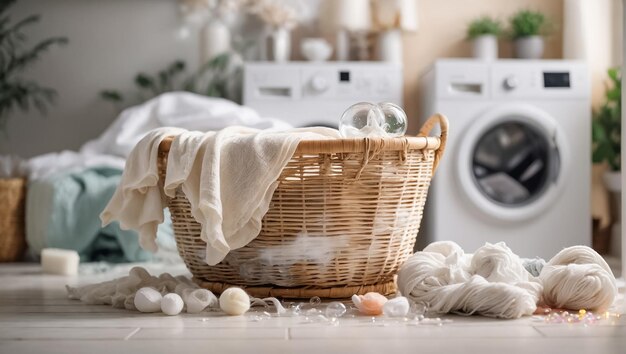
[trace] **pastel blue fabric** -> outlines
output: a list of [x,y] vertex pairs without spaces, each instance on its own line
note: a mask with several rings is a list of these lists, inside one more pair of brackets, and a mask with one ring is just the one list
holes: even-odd
[[[43,248],[50,247],[77,250],[82,261],[139,262],[151,260],[153,255],[139,247],[138,234],[131,230],[122,230],[116,222],[102,228],[99,215],[108,203],[121,179],[122,170],[105,167],[99,167],[58,174],[48,178],[31,182],[28,187],[26,206],[26,234],[30,252],[38,255]],[[170,218],[167,214],[166,222],[159,227],[158,238],[174,239]]]

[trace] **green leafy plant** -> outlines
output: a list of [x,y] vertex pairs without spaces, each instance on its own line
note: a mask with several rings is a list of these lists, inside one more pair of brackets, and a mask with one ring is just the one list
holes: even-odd
[[594,118],[592,122],[593,160],[594,163],[606,162],[612,171],[619,171],[621,167],[621,157],[620,153],[621,145],[621,83],[622,80],[620,68],[613,68],[608,70],[608,74],[610,82],[605,95],[605,101],[599,109],[594,114]]
[[24,31],[27,27],[40,22],[40,16],[36,15],[29,16],[16,22],[12,21],[8,11],[11,6],[15,4],[17,0],[1,0],[0,5],[0,131],[5,131],[9,115],[18,110],[26,113],[32,106],[44,115],[47,110],[47,106],[53,103],[56,96],[56,91],[50,88],[44,87],[33,81],[24,79],[21,75],[28,67],[41,58],[42,54],[55,45],[67,44],[68,40],[64,37],[52,37],[27,47],[26,41],[27,37]]
[[180,60],[175,61],[162,70],[153,75],[145,73],[140,73],[135,76],[134,83],[137,90],[130,99],[117,90],[103,90],[100,94],[101,98],[112,103],[121,108],[140,103],[166,92],[175,91],[186,91],[213,97],[230,98],[228,90],[232,77],[239,74],[237,69],[233,71],[228,70],[231,59],[231,54],[225,53],[213,58],[204,65],[196,72],[186,78],[181,77],[186,69],[186,65],[184,61]]
[[521,10],[510,18],[510,34],[513,39],[516,39],[524,37],[539,35],[544,35],[550,32],[551,30],[549,21],[543,13],[537,11],[527,10]]
[[502,33],[502,25],[500,21],[496,19],[492,18],[488,16],[483,16],[471,22],[468,27],[467,32],[467,39],[474,39],[479,36],[486,35],[500,36]]

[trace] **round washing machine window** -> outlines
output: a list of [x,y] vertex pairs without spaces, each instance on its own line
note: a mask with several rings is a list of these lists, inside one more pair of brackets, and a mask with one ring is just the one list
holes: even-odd
[[458,172],[459,182],[469,198],[478,208],[490,217],[507,221],[526,220],[537,215],[552,205],[564,182],[563,172],[567,159],[567,150],[563,135],[554,119],[545,112],[529,105],[508,105],[504,107],[496,107],[483,114],[466,132],[460,145]]

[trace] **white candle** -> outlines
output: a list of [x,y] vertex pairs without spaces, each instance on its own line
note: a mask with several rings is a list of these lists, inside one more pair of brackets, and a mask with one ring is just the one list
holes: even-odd
[[41,263],[43,272],[47,274],[66,275],[76,275],[78,270],[79,256],[77,252],[73,250],[56,249],[52,248],[47,248],[42,250],[41,255]]

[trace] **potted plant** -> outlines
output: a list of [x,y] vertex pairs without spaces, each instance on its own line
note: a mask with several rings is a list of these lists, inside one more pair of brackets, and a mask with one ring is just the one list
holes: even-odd
[[474,58],[485,60],[495,60],[498,56],[498,38],[502,32],[502,25],[500,21],[487,16],[483,16],[471,22],[468,27],[467,32],[467,39],[472,41],[473,45],[473,54]]
[[[60,37],[54,37],[43,40],[30,47],[26,47],[26,35],[23,30],[41,20],[37,14],[29,16],[16,22],[12,21],[7,11],[17,0],[9,0],[0,2],[0,134],[6,135],[6,125],[12,113],[16,111],[28,111],[32,106],[43,114],[46,112],[47,106],[53,103],[56,93],[53,89],[44,87],[21,76],[25,69],[38,60],[42,54],[53,46],[66,43],[68,39]],[[0,173],[0,235],[0,261],[9,262],[19,260],[23,254],[26,245],[24,230],[24,214],[26,187],[26,180],[24,176],[23,163],[13,157],[6,157],[1,158],[2,166]]]
[[547,19],[543,13],[529,10],[521,10],[514,15],[510,20],[510,28],[511,36],[514,41],[514,54],[516,58],[527,59],[539,59],[543,56],[544,46],[544,41],[543,36],[549,32],[549,27]]
[[621,156],[620,152],[621,146],[621,71],[617,68],[608,69],[608,74],[610,81],[605,94],[605,101],[599,109],[594,114],[594,118],[592,122],[593,160],[594,163],[606,163],[608,166],[608,171],[604,174],[603,178],[605,186],[611,193],[614,224],[611,233],[612,248],[616,250],[621,248],[616,244],[621,238],[621,223],[620,219],[621,211]]

